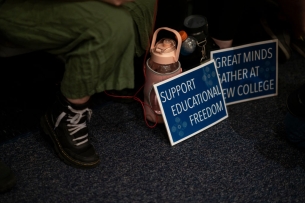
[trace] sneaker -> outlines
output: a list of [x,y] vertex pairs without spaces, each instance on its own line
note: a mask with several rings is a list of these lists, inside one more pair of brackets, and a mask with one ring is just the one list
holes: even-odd
[[305,57],[305,41],[303,37],[302,36],[298,38],[293,38],[291,42],[291,47],[300,54],[304,57]]
[[62,94],[58,94],[55,102],[52,106],[41,119],[41,125],[42,129],[51,139],[54,145],[55,150],[61,159],[66,163],[72,166],[79,168],[91,168],[99,165],[100,159],[95,150],[92,144],[90,144],[88,137],[88,129],[86,123],[88,117],[89,121],[92,113],[92,111],[88,107],[88,103],[81,105],[77,105],[71,104]]
[[10,168],[0,161],[0,193],[2,193],[7,191],[13,188],[16,183],[16,178],[12,171],[11,172]]
[[291,54],[290,43],[290,36],[288,32],[284,28],[285,26],[278,21],[274,20],[268,20],[265,18],[261,18],[260,20],[261,24],[268,35],[273,39],[278,39],[279,54],[279,58],[282,59],[283,62],[290,59]]

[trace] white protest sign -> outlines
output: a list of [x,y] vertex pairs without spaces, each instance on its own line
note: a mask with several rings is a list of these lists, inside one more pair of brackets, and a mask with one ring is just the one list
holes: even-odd
[[267,41],[259,42],[236,47],[214,51],[211,52],[211,59],[214,59],[217,68],[225,99],[227,105],[274,96],[278,94],[278,40],[269,40]]
[[185,140],[218,123],[228,117],[227,111],[218,75],[214,60],[208,62],[197,67],[161,82],[154,84],[154,88],[162,114],[170,141],[171,145],[174,145]]

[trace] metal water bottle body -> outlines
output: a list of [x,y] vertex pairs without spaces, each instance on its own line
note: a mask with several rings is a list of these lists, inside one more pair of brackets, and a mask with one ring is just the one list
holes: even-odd
[[180,54],[184,56],[187,56],[191,54],[195,51],[197,44],[197,39],[192,36],[188,36],[188,35],[184,30],[180,30],[182,31],[179,31],[180,36],[181,34],[182,42]]

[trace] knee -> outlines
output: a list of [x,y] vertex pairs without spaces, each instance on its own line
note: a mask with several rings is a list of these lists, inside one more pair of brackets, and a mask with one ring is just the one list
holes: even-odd
[[104,44],[113,44],[113,46],[117,45],[121,46],[134,40],[135,35],[134,32],[135,31],[134,26],[133,20],[129,12],[126,10],[122,8],[116,8],[115,11],[114,15],[106,17],[108,18],[106,19],[101,19],[95,23],[95,24],[93,29],[96,30],[97,35],[96,38],[98,38],[99,43]]
[[113,35],[118,36],[121,38],[124,38],[133,36],[134,32],[134,23],[132,18],[130,14],[127,10],[123,9],[119,9],[121,10],[118,10],[117,14],[113,22],[114,27],[113,28]]

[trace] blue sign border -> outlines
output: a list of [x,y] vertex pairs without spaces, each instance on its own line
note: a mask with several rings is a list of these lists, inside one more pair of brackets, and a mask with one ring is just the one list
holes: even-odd
[[[278,40],[276,39],[272,40],[267,40],[265,41],[248,44],[235,47],[213,51],[210,53],[211,57],[211,59],[214,59],[214,55],[218,54],[218,53],[234,51],[235,50],[242,50],[246,48],[249,48],[254,47],[260,45],[265,45],[269,44],[271,45],[275,44],[275,46],[276,56],[272,59],[275,60],[276,67],[275,68],[276,73],[275,78],[275,91],[272,91],[276,93],[268,93],[264,95],[256,96],[252,96],[250,95],[245,98],[246,99],[242,99],[236,100],[238,99],[233,100],[232,98],[230,99],[226,99],[226,105],[228,105],[245,102],[255,100],[269,97],[278,95]],[[217,69],[224,69],[228,67],[223,67],[217,68],[217,65],[215,64]],[[223,84],[221,87],[226,89]],[[232,85],[233,87],[235,86],[233,85]]]
[[[223,93],[218,75],[217,68],[216,68],[214,60],[211,60],[194,68],[166,80],[160,82],[153,85],[157,98],[164,122],[168,135],[170,142],[172,146],[181,142],[205,130],[227,118],[228,118],[228,114],[225,101],[224,98]],[[198,128],[200,128],[200,129],[187,135],[180,139],[175,141],[171,132],[169,125],[168,119],[165,113],[163,105],[161,101],[160,94],[159,90],[158,92],[158,87],[165,84],[177,79],[178,80],[182,77],[192,73],[200,69],[204,70],[209,65],[210,65],[211,63],[214,67],[216,72],[217,87],[219,87],[220,88],[221,100],[224,109],[222,113],[225,114],[225,115],[214,122],[208,125],[201,124],[198,124]],[[203,80],[201,85],[206,85]]]

